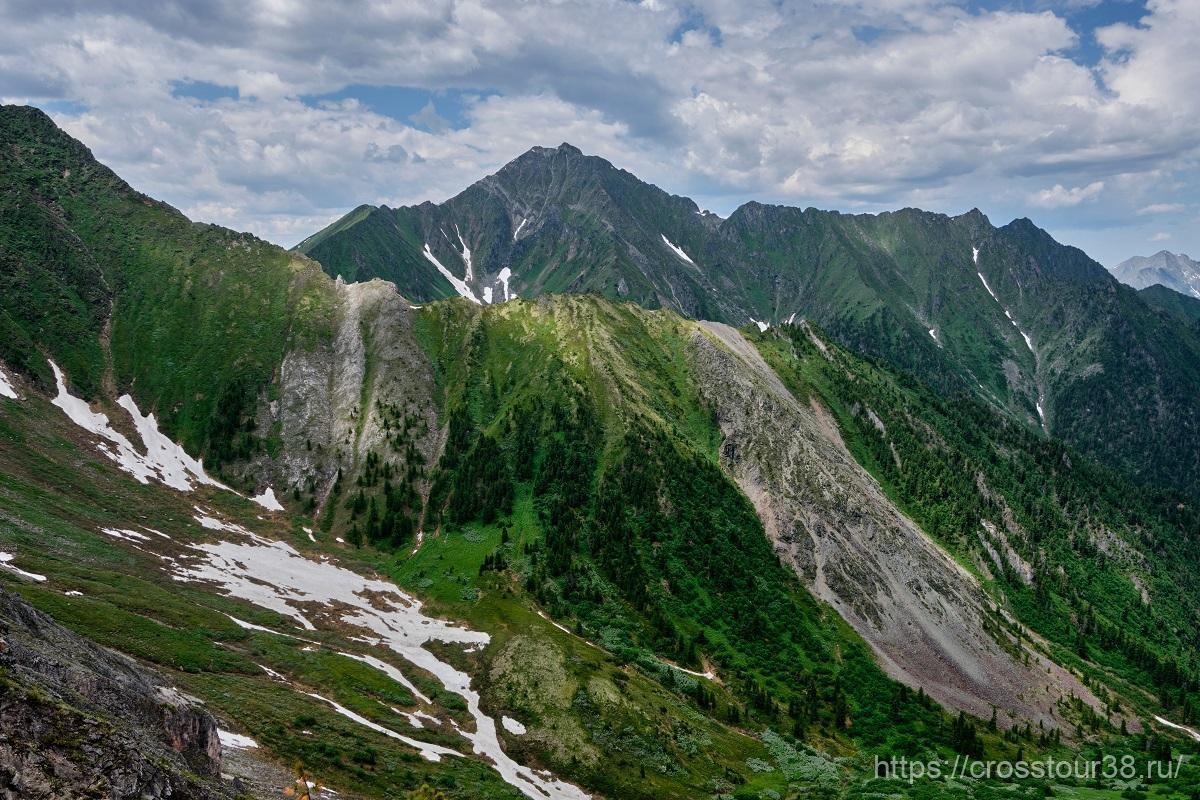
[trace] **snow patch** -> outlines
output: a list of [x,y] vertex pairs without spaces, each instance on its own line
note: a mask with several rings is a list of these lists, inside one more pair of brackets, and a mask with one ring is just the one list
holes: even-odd
[[980,250],[976,247],[972,246],[972,256],[973,262],[977,267],[978,263],[978,259]]
[[18,399],[18,396],[10,381],[10,380],[3,370],[0,370],[0,396],[6,397],[14,400]]
[[250,534],[245,528],[236,524],[224,522],[211,516],[205,511],[196,505],[194,509],[199,513],[192,516],[202,527],[207,529],[238,533]]
[[668,663],[669,666],[677,670],[696,677],[711,680],[715,680],[716,676],[714,672],[710,671],[700,672],[691,670],[675,664]]
[[483,296],[483,302],[486,304],[492,304],[492,299],[493,291],[492,287],[486,287],[482,290]]
[[404,717],[413,728],[422,729],[425,727],[422,720],[429,721],[436,724],[440,721],[432,715],[420,710],[413,712],[409,712],[403,711],[394,707],[389,708],[398,715]]
[[135,543],[150,541],[149,537],[137,531],[106,528],[102,528],[101,532],[111,537]]
[[117,402],[130,416],[147,453],[143,456],[125,436],[112,428],[108,418],[104,413],[92,411],[87,402],[70,394],[67,388],[63,372],[54,361],[49,360],[56,380],[57,396],[51,403],[58,407],[78,426],[104,440],[98,447],[100,451],[141,483],[146,484],[153,478],[172,488],[182,491],[190,491],[196,482],[228,490],[230,488],[210,478],[204,470],[202,462],[189,456],[183,449],[160,432],[153,414],[142,415],[131,395],[122,395]]
[[1154,719],[1158,722],[1170,728],[1184,732],[1200,743],[1200,733],[1193,729],[1170,721],[1158,715],[1154,715]]
[[362,655],[339,651],[339,655],[355,660],[368,665],[385,674],[393,680],[407,688],[416,697],[426,704],[432,704],[432,700],[418,689],[401,671],[390,664],[372,656]]
[[794,321],[797,314],[796,312],[793,312],[788,318],[785,323],[785,324],[789,325],[793,324]]
[[512,235],[513,241],[516,242],[521,231],[528,221],[528,219],[523,217],[521,221],[517,226]]
[[502,716],[501,723],[505,730],[514,735],[524,735],[527,731],[526,727],[520,722],[508,716]]
[[431,251],[429,244],[425,243],[423,253],[426,259],[432,263],[447,281],[449,281],[459,295],[480,305],[480,301],[474,294],[464,281],[456,277],[437,259]]
[[254,502],[270,511],[284,511],[284,508],[276,497],[272,487],[268,486],[261,494],[250,498]]
[[84,596],[82,592],[75,590],[71,590],[64,592],[65,596],[76,597]]
[[938,341],[938,337],[936,332],[936,328],[930,328],[928,331],[929,335],[936,341]]
[[458,756],[462,754],[448,748],[424,742],[405,736],[365,718],[330,699],[315,693],[306,692],[305,694],[328,704],[339,714],[351,720],[364,727],[386,736],[400,741],[416,749],[422,757],[431,762],[440,762],[443,756]]
[[15,558],[15,554],[4,552],[0,552],[0,568],[3,568],[23,577],[38,582],[43,582],[47,580],[45,576],[30,572],[25,571],[15,566],[12,562]]
[[986,280],[982,273],[977,271],[977,274],[990,296],[995,300],[999,302],[998,298]]
[[467,247],[457,224],[455,224],[455,230],[462,248],[461,257],[465,265],[465,276],[464,280],[469,283],[474,279],[473,274],[473,266],[471,250]]
[[[242,620],[227,613],[224,615],[242,629],[267,633],[301,641],[309,641],[296,636]],[[268,668],[263,667],[264,670]]]
[[770,323],[762,321],[755,320],[754,318],[750,318],[751,322],[759,328],[760,332],[764,332],[769,329]]
[[[473,752],[483,757],[507,783],[535,800],[581,800],[589,796],[573,785],[543,775],[514,761],[500,746],[496,721],[481,710],[479,693],[471,688],[471,676],[438,659],[425,645],[434,641],[466,647],[486,646],[490,636],[422,613],[422,603],[387,581],[367,578],[333,563],[305,558],[286,542],[270,541],[249,533],[247,540],[196,544],[191,547],[199,560],[178,570],[174,576],[177,580],[212,582],[228,594],[292,618],[307,630],[316,630],[307,614],[313,609],[322,623],[353,626],[368,630],[379,643],[415,667],[434,675],[446,690],[462,697],[475,723],[473,731],[459,731],[472,745]],[[341,707],[327,698],[313,695],[358,723],[420,749],[423,757],[458,754],[453,751],[410,740]]]
[[218,728],[218,737],[222,746],[237,749],[251,749],[259,746],[255,740],[248,736],[231,732]]
[[143,416],[130,394],[124,394],[116,401],[130,416],[147,452],[144,462],[159,472],[161,482],[182,491],[189,491],[193,488],[192,481],[224,489],[229,488],[209,477],[200,461],[189,456],[184,449],[160,432],[153,413]]
[[501,283],[503,288],[503,302],[507,301],[511,298],[510,289],[510,281],[512,274],[510,267],[505,267],[498,273],[498,279]]
[[1030,336],[1023,331],[1018,328],[1018,330],[1023,338],[1030,352],[1034,352],[1034,348]]
[[695,263],[680,247],[672,243],[665,235],[660,233],[660,235],[664,243],[680,258],[690,264],[694,265]]

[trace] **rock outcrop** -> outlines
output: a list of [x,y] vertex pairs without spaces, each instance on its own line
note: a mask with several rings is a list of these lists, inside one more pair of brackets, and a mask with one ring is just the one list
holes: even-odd
[[0,589],[0,800],[69,800],[73,798],[138,798],[142,800],[221,800],[235,796],[234,790],[220,781],[220,746],[215,719],[196,702],[128,658],[105,649],[69,631],[13,594]]

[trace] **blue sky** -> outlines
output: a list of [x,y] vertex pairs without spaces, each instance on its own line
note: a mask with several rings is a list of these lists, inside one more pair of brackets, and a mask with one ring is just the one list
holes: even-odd
[[1193,0],[829,0],[801,2],[782,0],[563,0],[551,3],[510,0],[353,0],[335,5],[282,0],[138,3],[134,0],[11,0],[0,8],[0,99],[39,105],[140,190],[162,198],[194,218],[244,229],[289,246],[362,202],[395,205],[447,198],[534,145],[574,144],[724,215],[748,199],[865,213],[912,205],[953,214],[978,206],[997,224],[1024,215],[1107,264],[1163,249],[1200,255],[1200,55],[1200,4]]

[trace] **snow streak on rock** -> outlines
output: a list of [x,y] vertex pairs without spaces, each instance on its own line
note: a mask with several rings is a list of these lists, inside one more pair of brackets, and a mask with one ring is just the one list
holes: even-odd
[[433,254],[428,243],[425,243],[423,253],[426,259],[431,262],[461,296],[470,300],[480,305],[480,301],[474,294],[464,281],[453,275]]
[[672,243],[664,234],[660,234],[663,241],[678,257],[690,264],[696,263],[678,246]]
[[507,301],[511,298],[510,289],[510,281],[512,273],[510,267],[505,267],[498,273],[498,279],[501,283],[503,287],[503,301]]
[[474,279],[473,272],[473,268],[472,255],[471,251],[467,246],[456,223],[455,228],[462,250],[460,255],[465,265],[465,275],[464,280],[468,283]]

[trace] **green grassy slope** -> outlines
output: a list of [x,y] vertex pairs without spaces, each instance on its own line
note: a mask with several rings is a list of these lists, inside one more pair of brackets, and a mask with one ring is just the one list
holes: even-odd
[[78,393],[87,397],[131,391],[144,411],[155,411],[165,430],[214,464],[243,457],[260,444],[247,430],[254,403],[270,382],[289,342],[303,342],[323,320],[318,309],[329,301],[329,287],[317,265],[246,234],[191,222],[174,209],[135,192],[37,109],[7,106],[0,110],[0,145],[7,157],[1,176],[6,211],[0,217],[0,319],[5,331],[0,358],[14,369],[32,376],[42,388],[54,387],[45,356],[58,360]]

